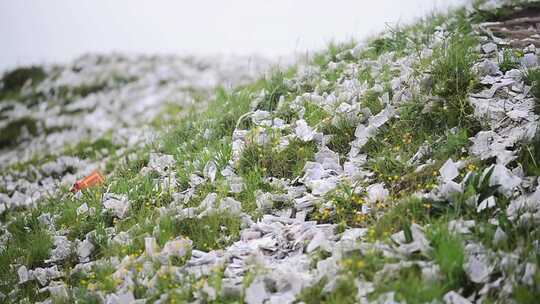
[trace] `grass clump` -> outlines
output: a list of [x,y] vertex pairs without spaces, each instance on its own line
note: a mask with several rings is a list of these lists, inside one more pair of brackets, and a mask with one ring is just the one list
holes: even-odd
[[[459,128],[449,131],[446,118],[450,113],[443,109],[432,111],[424,111],[425,104],[421,100],[419,96],[415,96],[411,101],[400,106],[399,110],[400,116],[391,120],[385,125],[380,128],[378,134],[367,142],[362,151],[368,155],[368,166],[376,175],[376,179],[380,182],[389,183],[392,191],[401,195],[428,187],[435,178],[429,174],[439,168],[425,168],[419,172],[415,171],[416,167],[428,158],[433,159],[436,164],[449,158],[457,159],[466,152],[465,148],[470,144],[468,138],[474,132],[464,127]],[[419,151],[420,147],[427,148],[427,154],[416,163],[410,162],[411,158]]]
[[445,160],[452,157],[457,158],[463,154],[465,149],[469,144],[469,133],[467,129],[459,128],[453,132],[448,132],[443,136],[441,141],[434,144],[434,150],[433,155],[435,159],[440,160]]
[[[45,226],[41,223],[37,217],[33,216],[20,218],[9,226],[8,230],[12,233],[13,237],[12,242],[13,247],[20,250],[17,259],[22,259],[19,261],[31,268],[39,266],[49,257],[50,250],[52,246],[52,239]],[[11,247],[9,243],[7,247]]]
[[533,278],[534,282],[533,282],[532,286],[527,285],[523,284],[519,284],[515,287],[514,291],[515,299],[517,303],[529,304],[533,304],[538,302],[538,298],[540,297],[540,275],[537,271]]
[[526,144],[522,146],[521,151],[518,158],[518,162],[522,165],[523,169],[527,176],[540,176],[540,136],[537,134],[531,142]]
[[34,66],[29,67],[24,67],[15,69],[4,74],[1,80],[2,85],[0,93],[0,100],[6,95],[10,93],[14,93],[20,90],[27,82],[31,82],[32,85],[36,85],[43,80],[46,76],[45,71],[40,67]]
[[[54,223],[56,229],[68,229],[67,237],[71,240],[83,239],[87,233],[101,226],[106,227],[111,226],[113,221],[110,215],[102,213],[102,206],[101,199],[102,193],[106,190],[102,187],[97,187],[90,190],[84,191],[80,200],[70,194],[66,194],[60,197],[50,198],[40,204],[35,212],[39,214],[49,214],[55,218]],[[84,202],[87,203],[88,208],[95,208],[95,215],[84,214],[77,215],[77,210]]]
[[362,106],[365,107],[369,108],[369,109],[373,115],[374,115],[378,113],[383,110],[384,106],[383,105],[379,99],[380,98],[380,94],[372,91],[368,91],[363,97],[361,101]]
[[[432,250],[431,255],[440,268],[443,278],[428,282],[422,273],[422,269],[417,265],[401,268],[397,273],[391,273],[378,282],[375,292],[370,297],[372,300],[382,293],[392,291],[396,293],[396,299],[399,301],[405,301],[408,303],[426,303],[434,301],[440,301],[445,294],[449,291],[462,286],[467,282],[463,266],[465,259],[464,247],[461,239],[447,230],[447,222],[443,220],[438,224],[435,225],[435,229],[428,231],[427,235],[431,242]],[[418,202],[410,202],[414,204]],[[409,221],[406,225],[410,225]]]
[[377,38],[369,42],[369,48],[362,55],[362,57],[367,58],[374,59],[378,57],[384,53],[393,52],[399,57],[405,55],[406,50],[409,39],[408,35],[407,30],[399,28],[389,28],[387,33],[382,37]]
[[345,43],[336,43],[335,41],[331,41],[328,45],[325,51],[314,55],[313,59],[313,63],[314,63],[322,68],[326,68],[330,62],[335,62],[343,60],[346,61],[353,61],[354,59],[351,53],[347,51],[353,48],[357,43],[353,40]]
[[[25,265],[28,269],[32,269],[36,267],[44,266],[44,260],[48,259],[53,245],[53,241],[51,236],[46,227],[39,221],[38,217],[39,213],[33,212],[34,213],[18,217],[6,227],[10,234],[11,232],[11,237],[7,242],[4,249],[0,253],[0,285],[0,292],[7,294],[12,291],[12,287],[17,285],[18,280],[17,269],[17,265]],[[42,298],[37,292],[37,283],[33,282],[28,282],[21,286],[22,291],[19,295],[36,301]]]
[[346,118],[342,117],[338,117],[336,123],[328,122],[322,125],[321,130],[325,135],[332,135],[327,145],[329,149],[340,154],[340,156],[344,156],[351,150],[350,142],[354,140],[355,136],[356,124],[352,121]]
[[[93,265],[90,272],[79,272],[74,274],[70,279],[70,280],[75,288],[87,291],[100,290],[107,292],[114,292],[118,283],[114,280],[112,275],[117,270],[108,263],[103,263],[101,264]],[[81,296],[76,297],[81,299]]]
[[230,93],[219,87],[216,92],[216,100],[210,103],[208,109],[202,113],[192,112],[165,134],[160,141],[160,146],[155,148],[164,153],[174,155],[177,162],[183,165],[176,168],[178,172],[177,176],[182,187],[187,187],[190,174],[196,171],[201,171],[208,160],[215,160],[221,170],[231,157],[231,140],[232,134],[240,117],[250,109],[251,91],[260,88],[261,84],[257,84],[253,87],[242,88]]
[[462,30],[458,33],[454,34],[445,41],[442,46],[436,49],[433,56],[432,73],[434,82],[433,87],[434,93],[444,99],[444,105],[438,111],[444,111],[445,120],[449,127],[469,125],[473,110],[467,99],[468,93],[475,84],[475,77],[471,69],[478,55],[472,50],[476,43],[475,39]]
[[377,239],[385,237],[400,230],[405,226],[413,222],[420,224],[428,223],[435,214],[436,210],[434,210],[432,205],[416,197],[409,197],[403,199],[391,207],[381,218],[377,219],[372,227],[374,236]]
[[392,291],[396,293],[396,300],[408,303],[425,303],[438,302],[435,300],[442,300],[446,290],[441,282],[425,282],[422,276],[422,271],[419,266],[415,265],[409,267],[400,269],[398,273],[393,278],[387,278],[380,283],[378,288],[374,295],[377,295],[386,292]]
[[516,55],[512,49],[506,48],[502,50],[502,60],[500,60],[499,65],[500,70],[504,73],[505,73],[510,70],[519,68],[519,62]]
[[24,117],[17,119],[10,122],[2,129],[0,131],[0,148],[4,148],[11,147],[19,143],[20,135],[21,137],[24,127],[33,136],[37,135],[37,121],[30,117]]
[[99,154],[104,152],[108,154],[112,153],[118,148],[110,139],[106,138],[101,138],[91,142],[89,141],[82,141],[73,147],[70,151],[66,151],[65,155],[71,155],[83,159],[96,159],[99,155]]
[[535,107],[534,109],[536,114],[540,114],[540,102],[538,101],[540,98],[540,69],[536,68],[538,69],[531,69],[527,70],[525,80],[526,80],[526,84],[531,86],[531,93],[536,99]]
[[328,278],[323,278],[317,283],[307,288],[303,289],[298,298],[298,300],[302,301],[307,304],[314,303],[325,303],[329,304],[348,303],[357,303],[356,295],[358,290],[354,279],[360,279],[370,281],[375,280],[375,274],[383,268],[386,263],[393,261],[382,256],[382,253],[371,251],[363,254],[359,251],[353,251],[348,253],[341,261],[341,270],[338,278],[336,287],[329,293],[320,293],[328,282]]
[[204,251],[208,251],[223,248],[231,244],[239,238],[240,234],[240,230],[241,220],[238,216],[225,212],[223,213],[216,213],[200,218],[184,219],[176,223],[177,234],[185,236],[189,238],[193,241],[193,248]]
[[325,209],[321,210],[317,209],[309,216],[318,221],[324,223],[338,223],[340,229],[347,227],[366,227],[368,215],[362,212],[362,208],[368,205],[365,201],[362,195],[355,193],[355,187],[347,184],[340,184],[337,189],[333,190],[325,195],[325,201],[331,202],[335,209],[333,212],[329,209]]
[[277,109],[278,104],[281,97],[287,95],[288,91],[287,87],[284,81],[285,79],[285,74],[280,71],[274,71],[270,77],[264,80],[264,87],[265,93],[263,99],[257,106],[257,110],[273,111]]
[[107,88],[107,82],[101,82],[103,83],[82,84],[75,87],[71,87],[64,85],[56,87],[51,92],[58,98],[64,101],[64,103],[68,103],[78,98],[83,98],[91,94],[96,93],[103,90]]
[[356,298],[357,288],[353,280],[341,278],[338,282],[335,288],[332,292],[324,294],[320,293],[328,281],[324,279],[310,287],[303,290],[299,296],[299,300],[307,304],[351,304],[356,303]]
[[448,231],[446,221],[442,221],[440,225],[436,225],[435,227],[428,235],[431,241],[433,248],[432,254],[434,259],[439,266],[445,278],[444,283],[447,290],[458,288],[466,283],[466,275],[463,269],[463,265],[465,262],[465,255],[463,243],[459,236]]
[[316,152],[316,144],[313,142],[304,142],[297,139],[291,140],[286,148],[280,151],[278,148],[271,145],[258,145],[253,143],[248,145],[243,152],[238,165],[239,171],[242,175],[247,175],[254,170],[262,173],[262,175],[268,177],[287,178],[291,179],[301,175],[306,161],[313,159]]
[[327,112],[322,108],[312,103],[308,102],[307,101],[304,105],[305,111],[304,115],[304,119],[307,123],[308,125],[313,126],[323,121],[329,117],[329,113]]

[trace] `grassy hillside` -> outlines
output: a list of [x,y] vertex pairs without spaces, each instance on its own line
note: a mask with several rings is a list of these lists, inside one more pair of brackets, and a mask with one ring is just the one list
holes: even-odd
[[[6,169],[3,185],[0,243],[0,298],[9,303],[48,301],[63,303],[366,303],[535,303],[540,293],[540,229],[540,187],[538,183],[540,144],[537,133],[540,72],[535,44],[522,46],[523,37],[495,35],[486,22],[507,22],[537,12],[535,3],[499,7],[477,2],[474,8],[429,16],[412,25],[393,28],[368,41],[335,44],[292,67],[275,69],[259,80],[233,89],[218,88],[213,94],[205,95],[204,110],[197,106],[163,111],[183,114],[156,117],[153,124],[159,135],[145,145],[115,145],[111,133],[65,150],[61,156],[98,164],[107,175],[105,184],[72,195],[65,186],[43,197],[29,208],[17,203],[19,189],[9,189],[9,179],[29,179],[34,169],[42,185],[51,162],[58,164],[60,158],[40,156]],[[13,83],[20,73],[35,73],[33,68],[4,76],[3,96],[17,96],[23,86]],[[12,145],[11,136],[1,136],[1,145]],[[103,157],[115,151],[122,149],[120,157]],[[70,174],[65,165],[58,175]],[[44,77],[38,72],[31,83]]]

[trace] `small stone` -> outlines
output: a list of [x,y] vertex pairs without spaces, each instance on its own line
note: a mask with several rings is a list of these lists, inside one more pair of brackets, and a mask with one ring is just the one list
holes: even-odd
[[125,217],[129,208],[129,203],[128,199],[126,195],[121,195],[110,193],[105,193],[103,197],[103,205],[105,209],[112,211],[115,216],[121,219]]
[[465,266],[466,272],[472,282],[477,283],[486,283],[489,278],[490,271],[486,263],[481,260],[475,256],[471,256]]
[[467,299],[461,296],[461,295],[454,291],[449,291],[451,292],[446,293],[443,298],[445,304],[471,304],[471,302]]
[[80,242],[77,248],[77,253],[80,261],[83,262],[87,262],[89,259],[89,257],[93,251],[95,247],[94,246],[89,240],[85,240],[81,242]]
[[232,193],[237,194],[243,192],[245,188],[245,183],[244,183],[242,178],[240,177],[238,177],[238,179],[231,180],[230,184],[229,185],[231,194]]
[[18,268],[17,272],[19,279],[19,284],[22,284],[28,281],[29,279],[29,274],[27,269],[26,266],[23,265]]
[[76,209],[76,212],[77,216],[83,215],[87,213],[89,209],[88,205],[86,204],[88,203],[84,203]]
[[67,258],[71,255],[71,243],[66,236],[54,236],[54,247],[55,247],[51,252],[51,258],[47,261],[52,261],[52,262],[65,260]]
[[262,211],[266,211],[270,210],[273,206],[272,194],[270,193],[263,192],[259,190],[258,190],[256,194],[256,200],[257,208]]
[[209,179],[212,183],[215,181],[217,172],[217,166],[215,162],[216,161],[210,160],[205,166],[203,170],[203,174],[205,178]]
[[531,44],[529,45],[523,49],[523,53],[527,54],[528,53],[536,53],[536,48],[534,44]]
[[373,184],[368,186],[366,190],[367,194],[367,201],[371,203],[381,202],[385,202],[389,194],[389,190],[384,187],[384,184],[380,183],[376,183],[378,184]]
[[58,282],[52,282],[47,288],[47,289],[52,297],[56,300],[67,300],[69,299],[69,295],[67,286],[65,284]]
[[479,213],[486,209],[489,209],[495,207],[496,205],[495,197],[494,196],[490,196],[482,201],[478,206],[477,209],[477,213]]
[[173,257],[183,257],[191,251],[192,245],[192,241],[188,239],[182,238],[176,238],[178,239],[171,240],[166,242],[161,252],[161,256],[162,254],[168,258]]
[[245,294],[245,300],[247,304],[263,304],[266,299],[268,299],[269,296],[265,288],[265,286],[264,281],[257,279],[246,289]]
[[327,239],[324,233],[320,231],[315,234],[315,235],[308,245],[306,249],[306,253],[310,253],[319,248],[321,248],[325,250],[326,251],[330,251],[330,247]]
[[224,211],[226,211],[232,214],[237,214],[241,213],[242,210],[241,203],[233,199],[233,198],[228,197],[223,199],[222,199],[219,206],[219,210]]
[[313,195],[323,195],[331,191],[337,187],[337,181],[333,179],[319,179],[317,180],[313,180],[308,182],[307,185],[311,190]]
[[507,237],[507,234],[499,227],[497,227],[493,239],[493,244],[497,246],[506,241]]
[[296,123],[295,133],[297,137],[301,140],[305,142],[313,140],[315,133],[312,128],[308,126],[307,122],[304,120],[297,120]]
[[522,280],[522,282],[530,286],[534,286],[535,281],[535,277],[537,273],[537,268],[536,264],[530,263],[526,263],[525,270],[525,272],[521,280]]
[[489,43],[482,45],[482,49],[484,53],[489,54],[494,52],[497,51],[497,44],[493,43],[494,42],[489,42]]
[[452,159],[448,159],[440,169],[439,171],[443,181],[451,181],[456,178],[459,174],[459,171],[457,166],[456,163],[454,163]]
[[521,60],[521,65],[526,68],[533,68],[537,66],[538,64],[538,58],[536,54],[530,53],[526,53]]
[[45,286],[50,281],[57,278],[62,277],[63,273],[58,270],[58,266],[54,264],[54,266],[47,268],[41,268],[39,267],[32,271],[32,274],[36,280],[40,283],[41,286]]
[[148,165],[147,167],[151,170],[156,172],[160,174],[161,175],[168,175],[174,168],[176,164],[176,162],[173,156],[171,155],[167,155],[156,153],[150,153]]
[[150,257],[155,257],[158,252],[159,251],[156,240],[154,237],[145,237],[144,241],[145,245],[145,253]]
[[485,76],[487,75],[494,76],[500,74],[501,72],[499,68],[496,63],[491,60],[487,59],[484,60],[476,65],[475,66],[481,76]]
[[[510,197],[515,189],[521,184],[522,179],[514,174],[508,169],[504,165],[497,164],[494,168],[492,174],[490,178],[489,185],[491,186],[498,185],[499,187],[498,191],[503,194],[507,197]],[[489,170],[493,167],[485,169]]]

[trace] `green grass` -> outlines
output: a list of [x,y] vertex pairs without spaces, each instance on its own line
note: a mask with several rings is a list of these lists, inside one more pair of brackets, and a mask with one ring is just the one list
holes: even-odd
[[537,272],[534,276],[533,281],[534,279],[533,286],[522,284],[518,284],[515,287],[514,293],[517,303],[529,304],[533,304],[537,302],[540,295],[540,276]]
[[0,148],[5,148],[12,147],[19,143],[23,128],[26,128],[30,134],[34,136],[37,135],[37,131],[38,127],[36,120],[30,117],[23,117],[12,121],[0,130]]
[[512,49],[506,48],[502,50],[502,52],[503,56],[501,61],[499,63],[499,67],[502,72],[505,73],[510,70],[519,68],[519,62],[518,57]]
[[404,301],[408,303],[427,303],[438,300],[441,300],[445,292],[444,286],[439,282],[425,282],[422,277],[421,269],[417,266],[412,266],[412,267],[400,269],[395,278],[385,280],[381,285],[374,295],[377,295],[382,293],[391,291],[396,292],[395,300]]
[[[431,253],[433,260],[440,268],[442,278],[427,282],[422,275],[420,267],[414,265],[410,267],[402,268],[397,273],[393,273],[377,282],[376,290],[370,297],[372,300],[382,293],[392,291],[396,292],[396,299],[410,303],[423,303],[440,300],[449,291],[463,286],[467,286],[467,281],[463,266],[465,259],[464,249],[462,240],[456,235],[450,233],[447,229],[447,220],[443,219],[438,222],[432,222],[435,227],[428,230],[427,235],[433,249]],[[399,209],[390,211],[395,214],[394,219],[399,220],[410,219],[410,213],[398,215],[400,211]],[[407,203],[406,207],[415,209],[419,201],[412,201]]]
[[[230,93],[222,89],[217,89],[216,100],[211,103],[206,111],[202,113],[191,112],[188,116],[177,125],[172,128],[161,138],[161,151],[165,153],[174,155],[178,163],[183,165],[178,166],[178,175],[183,187],[187,187],[187,182],[190,174],[197,170],[201,171],[208,160],[213,159],[217,161],[220,170],[224,167],[230,158],[231,148],[231,137],[237,122],[242,115],[249,111],[249,106],[251,99],[251,88],[239,89]],[[204,136],[206,130],[212,130],[209,138]],[[256,89],[260,87],[260,84],[255,84]]]
[[257,105],[257,109],[262,110],[269,111],[273,111],[277,108],[280,98],[288,93],[287,87],[284,82],[285,77],[284,73],[278,70],[278,71],[273,72],[269,78],[265,79],[265,88],[264,86],[265,94],[263,100]]
[[322,108],[314,104],[309,102],[305,102],[304,107],[305,108],[304,119],[307,123],[310,126],[314,126],[319,123],[326,119],[330,116],[330,114]]
[[478,55],[474,50],[474,46],[478,43],[469,33],[471,28],[465,17],[461,17],[459,22],[455,25],[456,31],[448,38],[444,42],[440,47],[435,49],[433,56],[432,72],[434,83],[433,92],[444,99],[444,104],[441,109],[450,115],[445,115],[445,120],[449,127],[460,126],[468,127],[471,123],[470,121],[473,110],[466,97],[468,93],[475,85],[475,77],[471,69]]
[[467,281],[463,266],[465,262],[465,255],[463,242],[459,236],[448,231],[447,222],[443,220],[440,224],[431,229],[428,234],[433,248],[433,257],[436,263],[439,265],[441,272],[444,276],[444,284],[447,290],[450,290],[461,287],[466,286]]
[[378,252],[368,252],[364,255],[359,251],[353,251],[346,254],[340,262],[342,268],[337,278],[337,284],[334,290],[328,293],[320,293],[324,287],[328,282],[328,278],[324,278],[310,287],[304,288],[297,299],[307,304],[314,303],[325,303],[329,304],[348,303],[357,303],[356,297],[357,289],[354,279],[361,279],[369,281],[374,281],[376,273],[382,269],[385,263],[395,262],[395,260],[388,259]]
[[384,53],[393,52],[399,57],[400,57],[406,54],[406,49],[410,40],[407,29],[398,27],[394,28],[388,27],[387,31],[383,37],[379,37],[372,40],[368,43],[369,48],[365,52],[362,57],[365,58],[375,59]]
[[[348,42],[342,43],[338,43],[334,41],[329,42],[326,49],[324,51],[317,53],[313,56],[313,63],[318,66],[324,69],[331,62],[335,62],[340,61],[338,58],[339,55],[354,47],[356,43],[353,39]],[[348,61],[354,61],[354,57],[353,59],[348,53],[343,60]]]
[[354,134],[356,129],[356,123],[347,119],[343,117],[337,117],[337,123],[334,124],[330,121],[325,122],[319,129],[326,135],[332,135],[332,136],[327,145],[329,149],[340,154],[341,156],[345,156],[351,150],[350,142],[354,140],[355,138]]
[[54,87],[51,92],[57,99],[61,100],[65,104],[69,103],[78,98],[83,98],[91,94],[99,92],[107,88],[107,82],[101,82],[103,83],[82,84],[78,86],[72,87],[67,86],[63,85],[62,86]]
[[471,133],[466,129],[462,128],[458,128],[454,133],[448,132],[442,137],[442,141],[433,145],[434,150],[433,157],[438,160],[445,160],[449,158],[458,158],[466,153],[466,149],[469,145],[469,137]]
[[[69,240],[84,239],[85,235],[99,226],[110,226],[112,223],[112,217],[106,214],[102,214],[102,209],[101,196],[104,190],[103,188],[99,187],[83,193],[83,200],[77,199],[70,194],[66,194],[60,199],[51,198],[48,202],[39,207],[39,211],[44,212],[48,212],[57,217],[55,223],[57,229],[69,229],[68,236]],[[84,215],[77,215],[76,211],[84,202],[86,202],[89,208],[95,208],[96,212],[94,216],[88,214]]]
[[317,284],[303,290],[299,297],[299,300],[307,304],[316,304],[320,303],[329,304],[351,304],[356,303],[355,297],[357,292],[357,288],[354,284],[354,281],[345,279],[339,279],[337,285],[333,291],[327,294],[322,294],[321,292],[324,287],[326,283],[326,280],[322,280]]
[[189,237],[193,242],[193,248],[204,251],[208,251],[216,249],[222,249],[238,240],[240,235],[240,227],[241,221],[239,217],[225,212],[220,212],[197,219],[184,219],[176,223],[175,227],[177,234]]
[[422,225],[430,222],[435,215],[436,210],[432,209],[432,205],[417,198],[411,197],[407,197],[397,202],[396,204],[392,205],[386,213],[372,223],[372,228],[374,231],[374,238],[381,239],[399,231],[406,225],[410,225],[411,221]]
[[310,219],[316,220],[322,223],[339,223],[339,229],[343,230],[346,227],[365,227],[367,223],[367,217],[359,214],[362,210],[362,206],[367,204],[362,196],[355,193],[355,187],[346,183],[342,183],[335,190],[331,191],[325,195],[325,202],[330,202],[335,208],[334,213],[329,213],[327,209],[321,211],[319,207],[310,215]]
[[41,67],[33,66],[28,67],[24,67],[15,69],[5,73],[2,77],[0,81],[2,85],[0,93],[0,99],[3,99],[4,94],[7,94],[19,91],[29,80],[32,85],[36,85],[40,83],[46,76],[45,71]]
[[[102,263],[91,267],[91,271],[87,272],[79,272],[74,274],[70,279],[73,284],[74,289],[78,289],[87,292],[96,289],[102,290],[106,292],[114,292],[116,289],[117,283],[112,277],[113,273],[118,270],[107,263]],[[85,296],[90,297],[90,295],[88,294]],[[80,295],[77,297],[80,298]]]
[[535,136],[533,140],[529,143],[525,143],[522,147],[518,157],[518,161],[522,166],[524,171],[527,176],[540,176],[540,136]]
[[316,151],[316,144],[312,142],[303,142],[297,139],[290,141],[288,146],[284,150],[280,151],[276,147],[269,145],[260,146],[254,143],[247,146],[242,153],[238,168],[241,175],[246,175],[253,171],[261,171],[263,176],[270,176],[280,178],[285,178],[292,179],[302,174],[306,161],[313,159]]
[[534,109],[536,114],[540,114],[540,102],[538,101],[540,98],[540,69],[536,68],[538,69],[530,69],[526,71],[526,76],[525,78],[526,84],[531,86],[531,93],[536,99],[535,103],[535,107]]
[[380,94],[372,91],[368,91],[363,97],[361,101],[362,106],[365,107],[369,108],[369,109],[373,115],[375,115],[381,111],[382,111],[384,107],[380,101],[379,98],[380,98]]
[[81,159],[97,159],[98,156],[102,154],[109,155],[113,153],[119,146],[115,145],[110,139],[106,138],[101,138],[96,140],[92,141],[83,140],[78,143],[72,148],[67,150],[64,154],[73,156],[77,157]]
[[[44,266],[44,260],[48,259],[53,245],[52,238],[50,234],[37,218],[40,213],[35,212],[26,216],[19,216],[7,227],[12,236],[8,241],[5,248],[0,254],[0,280],[2,283],[0,286],[0,291],[7,295],[12,289],[12,287],[17,285],[18,280],[17,269],[12,266],[14,264],[26,265],[27,269],[32,269],[36,267]],[[21,297],[26,296],[34,300],[43,299],[42,295],[37,294],[36,284],[33,282],[28,282],[23,287]]]
[[[415,172],[416,166],[408,162],[421,146],[426,145],[431,149],[431,153],[423,159],[431,158],[437,162],[445,161],[449,158],[457,159],[464,155],[470,143],[468,139],[476,130],[470,131],[466,127],[457,128],[454,133],[448,131],[450,127],[447,123],[447,117],[452,115],[452,109],[441,109],[430,113],[422,111],[425,105],[422,101],[421,96],[415,96],[411,101],[401,105],[398,109],[400,114],[398,118],[394,118],[380,128],[378,134],[367,142],[362,151],[368,155],[368,166],[376,175],[376,180],[390,184],[391,191],[403,195],[419,189],[428,187],[434,180],[427,171]],[[438,167],[431,170],[438,170]]]

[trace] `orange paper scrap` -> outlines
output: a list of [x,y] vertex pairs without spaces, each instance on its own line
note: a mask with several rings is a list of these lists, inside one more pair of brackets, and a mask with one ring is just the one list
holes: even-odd
[[98,185],[104,182],[104,178],[100,172],[96,170],[86,177],[76,182],[73,186],[71,190],[71,192],[76,192],[93,186]]

